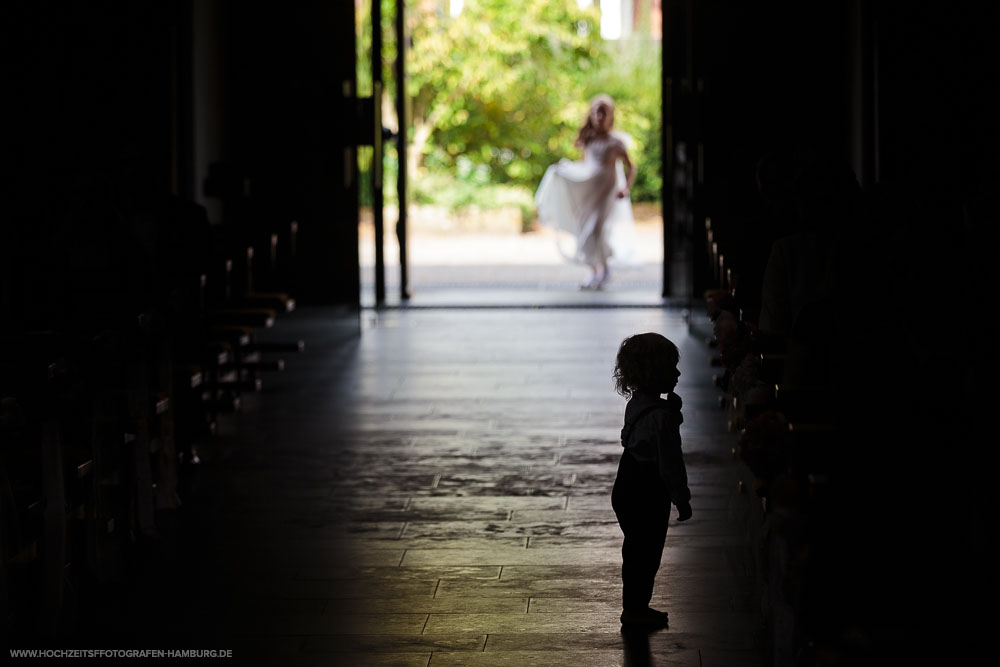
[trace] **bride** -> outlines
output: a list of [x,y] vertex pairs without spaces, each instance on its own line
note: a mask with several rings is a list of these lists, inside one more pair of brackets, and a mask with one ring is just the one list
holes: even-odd
[[589,112],[576,138],[575,145],[583,149],[583,161],[577,162],[564,159],[548,168],[536,190],[535,201],[541,225],[571,233],[576,243],[572,253],[558,247],[567,259],[588,265],[591,270],[591,277],[581,285],[581,289],[601,289],[610,278],[609,261],[618,264],[630,261],[635,251],[633,240],[633,216],[629,192],[635,178],[635,168],[629,157],[626,146],[629,136],[612,129],[614,122],[614,102],[608,95],[599,95],[592,101]]

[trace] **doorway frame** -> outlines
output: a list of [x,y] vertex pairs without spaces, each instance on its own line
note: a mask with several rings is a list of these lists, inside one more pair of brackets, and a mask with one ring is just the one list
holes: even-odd
[[[689,236],[678,227],[673,177],[675,166],[674,154],[679,130],[685,136],[690,133],[688,127],[677,128],[675,123],[676,101],[691,90],[693,78],[693,13],[692,0],[661,0],[661,102],[661,202],[663,258],[662,262],[661,295],[664,299],[674,297],[691,298],[693,291],[692,259],[693,253]],[[400,273],[400,300],[404,304],[410,299],[408,261],[408,175],[407,170],[408,134],[408,106],[405,92],[406,70],[406,53],[411,44],[405,29],[406,9],[404,0],[395,0],[394,28],[397,49],[394,70],[397,83],[394,103],[398,120],[398,131],[393,138],[396,144],[399,164],[397,173],[398,217],[395,230],[399,249]],[[386,299],[384,254],[382,145],[387,133],[383,130],[381,120],[382,60],[381,5],[380,0],[372,0],[371,4],[374,130],[373,201],[375,232],[375,261],[376,307],[384,307]],[[679,263],[687,268],[684,282],[674,280],[673,268]],[[698,150],[693,159],[700,161],[703,151]],[[700,164],[695,163],[695,172],[702,173]]]

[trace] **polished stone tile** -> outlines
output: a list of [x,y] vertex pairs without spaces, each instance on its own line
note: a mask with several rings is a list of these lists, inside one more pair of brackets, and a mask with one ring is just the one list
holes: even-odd
[[406,523],[400,535],[405,538],[433,537],[445,539],[462,539],[487,535],[502,537],[518,537],[523,538],[533,534],[532,527],[513,523],[507,520],[499,521],[481,521],[468,520],[464,521],[411,521]]
[[621,653],[624,648],[623,636],[618,628],[613,631],[587,632],[581,633],[538,632],[522,633],[492,633],[488,636],[486,652],[529,651],[604,651]]
[[496,667],[615,667],[625,664],[622,652],[609,651],[605,652],[593,651],[538,651],[512,651],[496,652],[488,651],[484,653],[468,655],[442,652],[433,654],[428,667],[463,667],[467,666]]
[[425,631],[429,633],[450,633],[454,632],[467,633],[567,633],[610,632],[619,630],[621,625],[617,615],[584,613],[564,614],[430,614]]
[[459,579],[441,579],[436,595],[439,599],[474,597],[514,597],[531,596],[590,598],[606,599],[610,593],[620,594],[620,569],[610,566],[604,576],[590,578],[578,577],[556,578],[519,579],[492,581],[478,581]]
[[271,598],[288,598],[321,600],[362,597],[394,598],[398,596],[432,596],[437,587],[438,579],[429,578],[422,580],[327,579],[323,580],[291,579],[262,579],[238,585],[246,597],[266,599]]
[[[572,547],[577,546],[608,547],[621,547],[622,541],[622,536],[620,532],[616,535],[610,531],[605,535],[599,533],[592,537],[575,535],[547,535],[531,536],[528,544],[529,548]],[[667,543],[673,547],[687,547],[696,548],[738,546],[744,541],[738,536],[714,534],[706,535],[679,535],[671,534],[668,528]]]
[[620,532],[609,500],[621,448],[618,438],[625,401],[614,393],[609,376],[620,339],[638,331],[659,330],[680,344],[685,421],[682,432],[696,514],[692,521],[671,525],[653,602],[670,609],[672,627],[647,638],[654,665],[697,664],[700,655],[727,665],[754,665],[752,637],[756,616],[746,600],[755,583],[746,526],[754,506],[735,487],[740,472],[712,382],[707,352],[674,311],[650,309],[373,312],[361,335],[342,346],[323,342],[316,322],[301,327],[308,351],[287,360],[283,384],[226,424],[226,438],[211,452],[220,467],[216,517],[221,550],[205,561],[222,573],[211,589],[229,591],[233,628],[275,641],[273,654],[285,653],[286,665],[573,665],[620,665],[630,647],[619,634]]
[[415,513],[434,511],[452,511],[460,509],[464,511],[533,510],[560,510],[566,507],[566,497],[557,497],[494,494],[496,495],[469,497],[460,496],[440,497],[416,497],[411,500],[408,511]]
[[[695,595],[687,594],[688,587],[679,587],[659,586],[655,592],[650,606],[665,611],[678,610],[682,613],[728,611],[750,612],[754,611],[752,596],[748,594],[731,587],[708,591],[701,586]],[[599,597],[537,597],[533,595],[530,599],[529,613],[621,613],[621,594],[620,587],[616,590],[608,588],[601,592]]]
[[296,615],[290,614],[252,615],[232,620],[241,630],[255,633],[271,635],[348,635],[393,634],[421,634],[427,622],[429,615],[422,613],[394,613],[360,614],[344,613],[340,614]]
[[[367,539],[363,538],[350,541],[345,541],[345,545],[363,549],[383,550],[389,548],[396,548],[408,550],[416,550],[442,548],[455,548],[458,544],[455,537],[433,536],[425,537],[407,537],[392,539]],[[486,550],[497,548],[526,548],[528,536],[508,535],[487,535],[461,538],[461,547],[465,549]]]
[[[482,652],[486,643],[487,636],[483,634],[380,634],[366,635],[322,636],[303,638],[300,650],[303,653],[339,653],[343,652],[363,654],[370,653],[405,653],[412,652],[425,654],[430,651],[445,651]],[[359,665],[367,664],[359,661]]]
[[[634,646],[636,639],[641,639],[640,645],[647,644],[654,656],[664,656],[704,646],[700,634],[683,631],[673,627],[680,624],[674,621],[675,612],[670,612],[670,626],[638,638],[632,634],[626,634],[619,627],[613,631],[556,633],[542,632],[508,633],[490,633],[487,639],[486,651],[502,652],[507,651],[613,650],[623,651],[627,646]],[[737,642],[730,642],[730,646],[711,646],[712,651],[726,652],[731,651],[735,652],[754,651],[753,647],[739,646],[745,638],[741,636]],[[756,662],[749,660],[746,665],[761,665],[759,653]],[[728,627],[720,627],[720,632],[732,630]],[[719,642],[727,642],[726,638],[720,636]],[[659,659],[654,657],[654,664],[659,664]]]
[[365,652],[321,653],[303,653],[285,657],[286,662],[280,662],[270,663],[277,667],[287,667],[291,665],[308,667],[427,667],[432,653],[402,652],[398,653],[366,651]]
[[[725,512],[732,501],[728,495],[721,495],[716,491],[717,487],[713,485],[710,493],[696,494],[697,487],[692,489],[692,507],[704,512]],[[610,488],[607,496],[582,496],[570,495],[567,504],[567,510],[583,513],[588,511],[603,512],[611,512],[610,516],[615,517],[610,506]],[[736,492],[735,480],[731,491]],[[716,518],[714,514],[707,517]]]
[[292,569],[313,568],[336,565],[347,560],[354,560],[367,566],[384,566],[399,565],[404,553],[402,548],[389,549],[377,548],[370,549],[356,543],[347,545],[346,550],[318,549],[314,551],[306,549],[295,551],[260,551],[247,557],[246,563],[259,562],[263,565],[268,564],[280,569]]
[[[558,656],[565,655],[579,659],[583,665],[655,665],[666,667],[683,665],[699,667],[716,664],[702,660],[701,650],[692,645],[690,636],[679,635],[662,630],[652,634],[623,637],[622,633],[592,633],[570,634],[527,633],[522,635],[499,634],[489,635],[485,653],[500,656],[510,654],[522,656],[535,662],[528,664],[547,665],[564,664]],[[745,666],[760,665],[759,655],[756,662],[747,655]]]
[[388,614],[401,613],[525,613],[528,609],[528,598],[512,596],[503,597],[491,596],[462,597],[444,596],[439,597],[406,595],[405,597],[371,597],[361,596],[348,600],[331,601],[329,609],[337,613]]
[[614,572],[616,577],[620,566],[620,559],[614,567],[610,568],[606,565],[581,565],[573,563],[563,563],[551,565],[504,565],[498,580],[505,581],[529,581],[551,579],[566,579],[581,578],[598,580],[608,576],[608,572]]
[[298,579],[346,579],[370,581],[377,587],[379,581],[430,581],[450,577],[471,579],[492,580],[499,579],[501,566],[445,566],[433,565],[425,567],[400,567],[396,566],[376,567],[360,567],[355,564],[326,568],[307,568],[296,571],[294,577]]
[[[617,524],[617,519],[611,507],[609,494],[608,498],[604,498],[603,507],[586,508],[582,509],[569,508],[560,512],[524,509],[514,510],[509,518],[512,523],[525,524],[537,524],[549,522],[557,524]],[[575,505],[577,501],[587,497],[571,497],[567,500]]]
[[563,563],[568,560],[582,565],[595,564],[614,564],[620,562],[621,554],[619,548],[597,548],[581,547],[571,548],[533,549],[502,547],[491,549],[417,549],[407,550],[401,564],[409,566],[424,566],[432,564],[457,565],[539,565]]
[[[498,581],[527,582],[549,580],[568,580],[581,579],[589,581],[599,581],[609,578],[619,579],[621,564],[620,560],[612,565],[504,565]],[[699,587],[711,586],[713,582],[738,588],[752,585],[753,577],[731,569],[723,571],[673,566],[668,566],[666,562],[662,562],[657,575],[656,585],[682,585],[687,581],[696,592]],[[488,581],[483,585],[490,585]]]

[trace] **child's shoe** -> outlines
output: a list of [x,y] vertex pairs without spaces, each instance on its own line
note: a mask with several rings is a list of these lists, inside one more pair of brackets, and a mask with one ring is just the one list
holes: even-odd
[[654,609],[648,608],[641,610],[626,610],[622,612],[620,619],[623,626],[630,626],[643,627],[653,629],[665,627],[668,625],[668,614]]

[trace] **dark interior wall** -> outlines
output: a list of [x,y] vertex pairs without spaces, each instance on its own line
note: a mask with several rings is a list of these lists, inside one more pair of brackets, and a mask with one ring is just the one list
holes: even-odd
[[963,158],[978,151],[979,135],[990,124],[977,117],[985,85],[991,82],[985,48],[993,37],[988,34],[990,8],[965,2],[943,4],[927,2],[896,3],[880,2],[874,15],[879,58],[880,174],[883,182],[908,184],[912,190],[948,200],[962,195],[964,181],[972,175],[962,167]]
[[[288,259],[290,221],[298,220],[298,251],[285,271],[266,272],[277,289],[288,290],[298,303],[343,306],[349,315],[358,308],[357,191],[354,157],[354,2],[303,2],[279,6],[226,0],[16,0],[0,3],[0,79],[5,115],[0,131],[0,348],[0,487],[0,557],[0,636],[96,639],[105,628],[123,643],[160,626],[152,617],[175,618],[169,595],[148,594],[145,583],[163,591],[190,580],[185,551],[203,553],[197,508],[181,520],[177,498],[196,498],[193,469],[202,440],[212,434],[219,414],[236,410],[242,395],[260,390],[260,370],[281,368],[279,360],[260,360],[253,333],[288,307],[281,295],[243,301],[241,291],[201,290],[203,275],[211,283],[248,243],[263,243],[271,232],[282,236],[279,253]],[[290,353],[300,348],[294,341],[279,348]]]
[[[997,132],[1000,49],[997,40],[1000,19],[994,3],[878,2],[875,13],[879,80],[878,153],[882,223],[892,252],[884,307],[892,316],[889,340],[896,351],[885,370],[894,377],[892,402],[903,406],[900,432],[887,448],[897,461],[885,467],[904,480],[927,476],[926,461],[935,461],[928,480],[937,488],[925,514],[915,523],[948,526],[949,539],[933,541],[924,548],[926,561],[944,573],[943,581],[932,581],[920,598],[941,609],[956,606],[958,600],[993,600],[1000,586],[994,566],[998,551],[996,525],[1000,504],[993,490],[992,476],[1000,461],[995,447],[985,445],[984,434],[991,431],[1000,361],[994,351],[1000,332],[997,318],[982,297],[992,289],[992,269],[1000,252],[997,159],[1000,149]],[[992,618],[981,612],[950,615],[940,623],[970,655],[987,647]]]
[[[994,121],[997,73],[996,10],[989,3],[880,0],[847,2],[828,0],[807,3],[782,0],[749,3],[718,0],[703,2],[680,0],[666,4],[669,39],[682,45],[669,67],[674,83],[675,138],[685,142],[701,176],[695,204],[700,222],[706,217],[736,235],[744,233],[743,219],[762,213],[762,203],[754,182],[754,162],[766,152],[785,145],[807,144],[852,168],[863,188],[909,194],[922,218],[929,217],[928,207],[958,210],[971,191],[981,189],[995,171],[996,125]],[[696,276],[695,295],[708,286],[709,276]],[[962,223],[954,218],[943,226],[958,230]],[[940,232],[943,225],[926,220]]]
[[[966,272],[975,263],[964,247],[970,243],[992,256],[997,250],[986,228],[995,228],[996,205],[982,206],[984,196],[996,196],[997,112],[998,50],[995,37],[1000,21],[992,3],[881,2],[875,3],[871,17],[876,56],[877,120],[877,194],[881,201],[877,221],[894,253],[890,278],[900,304],[897,328],[910,343],[910,364],[944,379],[949,386],[959,386],[968,358],[947,348],[955,338],[955,323],[963,311],[956,301],[968,293],[969,277]],[[961,392],[947,392],[950,400],[964,400]]]
[[[833,235],[845,261],[834,288],[832,354],[837,360],[831,380],[848,492],[839,501],[833,564],[841,589],[830,592],[831,619],[841,603],[851,620],[874,627],[887,655],[920,655],[930,647],[912,642],[918,636],[947,636],[950,661],[966,662],[985,646],[990,620],[970,606],[968,594],[991,600],[1000,585],[995,571],[997,502],[990,479],[998,464],[996,448],[983,445],[996,397],[998,319],[984,302],[997,256],[998,110],[998,17],[991,3],[922,1],[714,2],[680,0],[664,4],[674,37],[692,43],[673,59],[675,86],[676,138],[703,147],[697,167],[704,173],[694,195],[693,253],[697,260],[705,256],[703,219],[710,216],[717,238],[741,269],[765,264],[776,228],[754,185],[754,163],[767,149],[805,143],[855,170],[863,190],[860,214],[838,226]],[[694,296],[719,283],[704,269],[695,275]]]
[[[3,155],[9,178],[5,183],[3,302],[5,328],[65,328],[73,326],[82,311],[133,307],[148,277],[141,275],[141,248],[129,248],[128,211],[138,201],[158,193],[165,196],[178,188],[181,124],[175,112],[179,2],[144,3],[116,2],[93,3],[43,2],[3,3],[3,81],[7,115],[3,135]],[[93,307],[100,292],[109,295],[100,306]]]
[[[673,229],[671,243],[690,243],[690,253],[697,259],[705,256],[704,221],[709,217],[716,232],[729,239],[730,260],[740,260],[733,253],[750,236],[772,234],[772,230],[755,229],[747,222],[762,214],[763,204],[755,186],[755,164],[763,155],[797,143],[812,143],[847,161],[856,148],[851,141],[851,21],[853,17],[851,4],[832,0],[805,3],[780,0],[750,3],[716,0],[701,2],[679,0],[665,4],[669,90],[674,159],[678,159],[677,146],[682,143],[693,181],[693,198],[685,204],[689,211],[677,211],[670,225],[683,226],[686,214],[693,218],[688,229]],[[691,294],[699,296],[714,283],[703,262],[695,260],[692,265]]]
[[[220,0],[202,3],[189,0],[80,2],[5,2],[2,11],[3,83],[7,109],[2,152],[8,178],[3,234],[2,304],[5,328],[62,328],[79,323],[78,316],[100,300],[107,309],[133,310],[141,305],[159,243],[137,213],[171,197],[208,203],[211,222],[226,228],[224,244],[261,241],[280,231],[287,248],[289,221],[299,220],[298,254],[291,289],[302,303],[358,305],[357,192],[351,128],[351,106],[343,102],[345,83],[353,91],[355,54],[353,3],[310,2],[281,8]],[[237,177],[239,188],[206,194],[206,180],[213,162]],[[189,247],[192,257],[233,249]],[[102,275],[87,290],[78,285],[80,276]],[[241,184],[248,177],[250,197]]]
[[[856,233],[855,245],[876,248],[868,259],[882,263],[869,277],[859,270],[860,282],[882,285],[893,297],[888,308],[881,305],[881,323],[896,335],[911,338],[921,367],[950,369],[948,377],[957,382],[966,361],[937,343],[950,335],[956,311],[941,314],[916,330],[912,319],[967,292],[970,268],[984,264],[969,261],[967,245],[989,256],[995,251],[993,228],[998,159],[997,116],[997,9],[988,3],[878,0],[847,2],[828,0],[806,3],[776,0],[755,3],[678,0],[665,4],[672,89],[668,89],[674,147],[683,141],[695,186],[686,211],[673,211],[671,244],[690,243],[693,296],[718,284],[718,276],[709,275],[704,225],[708,217],[727,254],[728,266],[743,269],[744,286],[756,293],[772,238],[785,230],[757,191],[755,164],[768,151],[804,145],[851,168],[863,188],[870,217]],[[973,227],[979,235],[974,240],[967,234]],[[680,230],[686,212],[689,228]]]
[[770,233],[766,230],[750,229],[746,219],[761,213],[763,203],[756,189],[755,166],[761,156],[797,143],[815,144],[846,161],[849,155],[847,10],[844,3],[835,1],[742,3],[725,1],[695,3],[694,31],[694,71],[704,82],[698,105],[700,112],[698,132],[703,151],[704,184],[701,193],[703,211],[723,237],[743,239],[747,235]]
[[[981,311],[978,287],[989,283],[986,273],[997,257],[997,156],[1000,149],[997,132],[1000,49],[996,39],[1000,16],[993,3],[882,2],[874,3],[872,18],[877,64],[877,187],[873,189],[876,228],[887,248],[886,305],[891,334],[905,352],[897,363],[901,374],[915,386],[926,387],[912,401],[916,415],[934,415],[923,428],[921,442],[944,441],[956,456],[955,479],[966,478],[977,470],[992,469],[997,459],[991,452],[955,437],[958,415],[990,393],[985,377],[997,373],[992,343],[1000,333],[995,324],[968,322],[967,314]],[[971,377],[978,377],[979,387],[970,386]],[[969,468],[968,460],[980,462]]]
[[[260,239],[295,220],[299,223],[296,295],[306,303],[359,304],[357,241],[357,182],[353,160],[354,120],[344,98],[353,95],[355,75],[353,3],[305,2],[276,9],[274,5],[221,2],[218,27],[221,46],[220,68],[223,90],[218,104],[224,111],[218,124],[223,132],[223,162],[235,177],[238,192],[229,192],[223,213],[224,224],[237,226]],[[208,117],[218,112],[208,106],[198,110]]]
[[196,202],[205,207],[209,220],[216,225],[222,221],[222,202],[216,197],[207,195],[205,185],[209,177],[210,166],[223,160],[226,153],[225,133],[227,109],[223,106],[225,86],[224,66],[225,44],[223,0],[201,0],[194,3],[192,9],[192,57],[191,89],[192,109],[192,142],[197,159],[193,160],[192,173],[194,184],[193,197]]
[[171,105],[171,39],[176,3],[101,3],[25,2],[7,3],[4,32],[7,99],[11,101],[7,138],[23,168],[19,173],[28,182],[40,174],[60,174],[46,185],[65,186],[67,176],[95,170],[113,170],[129,154],[141,156],[131,162],[149,176],[156,188],[169,188]]

